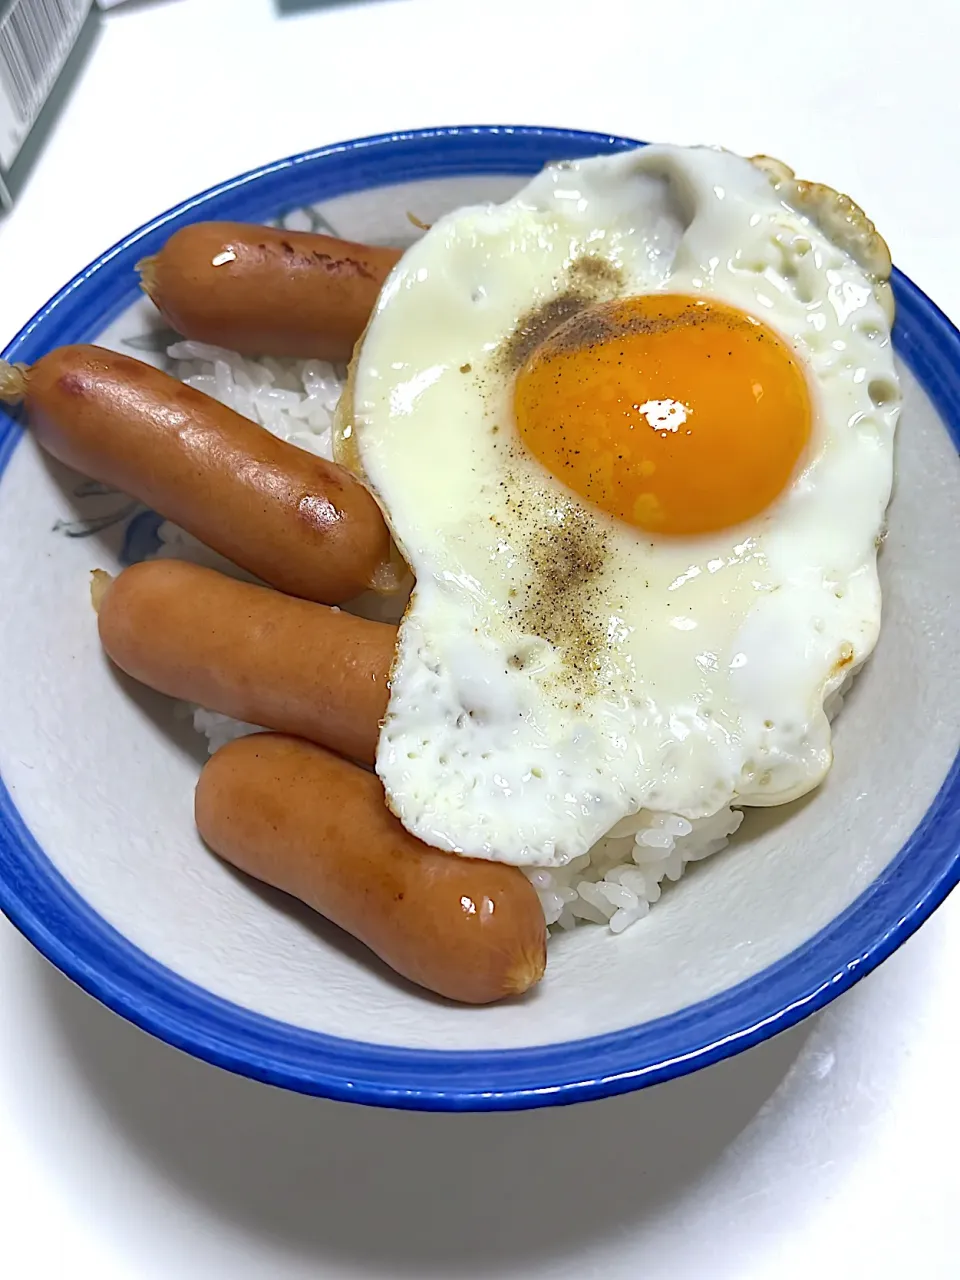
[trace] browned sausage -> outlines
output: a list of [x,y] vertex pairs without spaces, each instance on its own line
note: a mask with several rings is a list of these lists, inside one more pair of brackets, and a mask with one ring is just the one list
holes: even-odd
[[69,346],[54,350],[28,369],[0,364],[0,400],[24,400],[33,433],[42,447],[69,466],[135,496],[231,560],[285,592],[330,604],[347,600],[377,580],[377,571],[389,560],[389,535],[376,502],[358,480],[340,467],[284,441],[210,397],[133,358],[94,346]]
[[519,868],[464,858],[428,847],[409,834],[385,806],[382,789],[376,776],[314,745],[292,737],[264,733],[235,741],[219,750],[205,766],[196,791],[196,823],[203,838],[215,852],[245,872],[299,898],[356,937],[406,978],[449,998],[468,1003],[485,1003],[525,991],[541,979],[547,958],[544,916],[534,889]]
[[347,361],[366,324],[386,276],[401,256],[400,250],[367,246],[316,234],[231,222],[201,222],[181,229],[169,239],[160,253],[139,263],[143,287],[170,325],[188,338],[211,343],[251,355],[311,357],[334,361]]
[[352,758],[372,764],[388,696],[387,680],[394,653],[397,628],[235,580],[209,569],[177,560],[158,560],[129,567],[110,583],[98,600],[100,638],[108,655],[126,673],[154,689],[244,721],[308,738]]

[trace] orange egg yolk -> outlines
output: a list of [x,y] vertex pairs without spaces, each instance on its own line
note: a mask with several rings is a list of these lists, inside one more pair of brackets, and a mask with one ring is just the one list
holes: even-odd
[[581,496],[615,517],[646,530],[675,535],[703,533],[736,525],[766,508],[788,486],[811,435],[811,399],[802,370],[785,342],[763,323],[727,305],[686,296],[653,294],[588,307],[552,332],[531,355],[517,375],[514,397],[516,421],[525,444],[548,470]]

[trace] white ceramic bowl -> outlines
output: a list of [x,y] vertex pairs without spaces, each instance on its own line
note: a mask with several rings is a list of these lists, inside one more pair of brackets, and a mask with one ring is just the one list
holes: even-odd
[[[527,999],[489,1008],[458,1008],[410,987],[343,935],[291,901],[238,876],[204,850],[193,828],[192,793],[206,747],[168,701],[117,676],[100,653],[88,593],[88,571],[140,558],[155,545],[156,516],[50,462],[0,413],[0,550],[6,605],[0,636],[0,906],[46,956],[104,1003],[169,1042],[230,1069],[303,1091],[367,1102],[450,1109],[532,1106],[620,1092],[693,1069],[768,1037],[824,1004],[891,953],[944,898],[960,874],[960,690],[958,686],[960,574],[960,335],[911,283],[896,273],[898,349],[906,394],[899,439],[897,488],[881,562],[886,612],[882,638],[836,724],[836,763],[824,787],[800,803],[749,814],[731,848],[690,871],[645,920],[617,939],[601,928],[581,928],[552,942],[546,981]],[[282,161],[194,198],[131,235],[70,283],[16,338],[4,355],[28,362],[61,343],[93,339],[158,360],[165,344],[151,309],[139,296],[133,265],[186,223],[209,217],[321,225],[358,240],[401,244],[412,237],[409,209],[426,221],[463,203],[506,197],[546,161],[638,145],[622,139],[547,129],[463,128],[367,139]]]

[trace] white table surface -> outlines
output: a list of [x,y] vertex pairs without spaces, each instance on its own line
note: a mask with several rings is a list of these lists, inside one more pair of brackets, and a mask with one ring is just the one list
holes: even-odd
[[[960,898],[953,899],[884,967],[814,1019],[742,1056],[678,1082],[605,1103],[513,1115],[447,1117],[366,1110],[284,1094],[212,1069],[152,1040],[76,991],[0,920],[0,1272],[14,1280],[196,1280],[297,1280],[308,1277],[633,1277],[732,1280],[960,1275],[955,1219],[960,1113],[957,1094]],[[847,188],[880,224],[900,265],[953,316],[960,316],[960,166],[957,162],[960,9],[953,0],[808,0],[800,6],[749,0],[431,2],[368,3],[279,18],[270,0],[170,0],[115,9],[70,103],[14,213],[0,225],[0,335],[8,336],[75,270],[135,225],[195,190],[278,155],[361,134],[442,123],[512,122],[579,126],[679,142],[710,142],[784,157],[802,174]]]

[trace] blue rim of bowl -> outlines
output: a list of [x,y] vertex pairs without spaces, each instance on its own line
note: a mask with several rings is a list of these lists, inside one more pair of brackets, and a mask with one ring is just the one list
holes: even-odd
[[[754,1045],[816,1011],[875,968],[913,933],[960,880],[960,755],[921,822],[889,866],[849,907],[811,939],[763,971],[716,996],[646,1024],[591,1038],[524,1049],[480,1051],[428,1051],[365,1043],[312,1032],[247,1011],[183,979],[128,942],[78,895],[36,844],[0,779],[0,909],[49,961],[105,1005],[159,1038],[217,1066],[297,1091],[370,1104],[437,1110],[494,1110],[573,1102],[616,1094],[685,1074]],[[621,150],[643,144],[616,136],[536,127],[470,126],[381,135],[304,153],[249,172],[185,201],[116,244],[65,286],[20,332],[2,356],[30,363],[56,345],[93,339],[139,295],[133,266],[181,226],[201,218],[257,221],[298,206],[369,188],[436,177],[534,173],[547,161]],[[898,311],[895,345],[921,383],[960,448],[960,335],[938,308],[900,272],[893,275]],[[0,412],[0,477],[22,433],[13,419]]]

